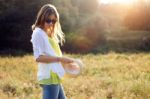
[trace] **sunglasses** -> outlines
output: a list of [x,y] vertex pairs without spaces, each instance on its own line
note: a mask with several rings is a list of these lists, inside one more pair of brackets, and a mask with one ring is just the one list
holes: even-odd
[[58,21],[53,19],[51,20],[52,19],[48,19],[44,21],[49,24],[51,23],[54,24]]

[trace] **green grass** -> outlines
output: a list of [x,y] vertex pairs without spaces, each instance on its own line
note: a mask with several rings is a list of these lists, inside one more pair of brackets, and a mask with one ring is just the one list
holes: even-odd
[[[68,99],[150,99],[150,53],[124,53],[120,54],[111,52],[107,54],[101,54],[93,55],[95,54],[79,55],[66,55],[76,58],[81,58],[83,61],[85,65],[84,71],[83,71],[82,75],[76,78],[65,78],[65,79],[63,83],[65,92]],[[0,57],[0,95],[1,99],[41,99],[42,94],[42,90],[41,89],[37,82],[36,76],[37,70],[37,65],[34,61],[32,55],[26,55],[22,57]]]

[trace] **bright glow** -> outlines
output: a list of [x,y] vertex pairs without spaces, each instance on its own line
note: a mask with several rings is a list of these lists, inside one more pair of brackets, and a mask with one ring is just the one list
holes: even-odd
[[134,0],[99,0],[100,4],[108,4],[113,3],[126,4],[132,4],[136,1]]

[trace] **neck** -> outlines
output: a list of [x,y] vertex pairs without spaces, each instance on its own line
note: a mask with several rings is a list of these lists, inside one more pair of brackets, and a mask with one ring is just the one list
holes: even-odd
[[44,29],[45,33],[50,37],[52,38],[54,36],[52,31],[50,31],[46,29]]

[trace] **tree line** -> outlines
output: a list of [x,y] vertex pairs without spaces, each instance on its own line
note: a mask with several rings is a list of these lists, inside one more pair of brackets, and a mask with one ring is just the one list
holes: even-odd
[[[79,52],[83,53],[86,52],[99,51],[108,49],[108,38],[117,33],[123,33],[123,31],[129,32],[134,31],[139,31],[143,32],[148,31],[149,33],[150,27],[150,19],[149,21],[150,13],[149,4],[142,2],[135,4],[134,7],[124,8],[119,5],[105,5],[99,4],[97,0],[20,0],[1,0],[0,3],[0,40],[0,44],[1,46],[0,51],[5,51],[13,49],[16,50],[22,50],[28,52],[32,52],[32,47],[30,41],[32,32],[31,30],[31,26],[34,22],[36,18],[37,13],[43,4],[50,3],[55,5],[60,15],[60,20],[63,30],[66,35],[66,42],[62,49],[67,52]],[[144,38],[143,42],[142,49],[147,49],[148,51],[150,47],[149,45],[143,46],[145,43],[149,42],[149,34],[147,33],[140,36]],[[125,11],[125,13],[121,11]],[[141,48],[141,46],[138,47]],[[135,45],[137,44],[132,44]]]

